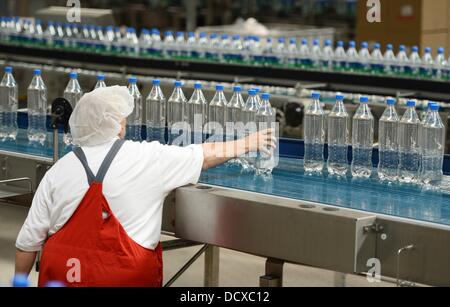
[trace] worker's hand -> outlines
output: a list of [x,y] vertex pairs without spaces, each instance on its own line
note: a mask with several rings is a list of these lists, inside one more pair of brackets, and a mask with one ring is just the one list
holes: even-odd
[[249,135],[245,140],[249,152],[255,152],[259,151],[268,155],[271,155],[273,151],[276,147],[277,140],[275,136],[275,129],[267,129]]

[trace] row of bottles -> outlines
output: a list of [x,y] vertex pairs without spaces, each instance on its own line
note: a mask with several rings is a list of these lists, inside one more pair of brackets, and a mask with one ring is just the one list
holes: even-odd
[[[387,98],[387,107],[379,121],[379,154],[378,177],[381,181],[409,183],[420,183],[428,187],[439,187],[443,174],[442,170],[445,145],[445,127],[439,115],[439,105],[430,101],[428,112],[421,122],[415,110],[416,102],[412,100],[408,101],[406,110],[403,116],[399,117],[395,108],[396,99]],[[352,120],[352,137],[350,142],[350,117],[345,108],[343,95],[337,95],[335,105],[327,117],[320,102],[320,94],[314,92],[312,96],[313,102],[305,109],[304,126],[305,150],[304,166],[307,173],[321,173],[325,165],[324,160],[324,146],[328,135],[328,160],[326,166],[330,175],[347,176],[349,170],[354,178],[368,178],[372,176],[373,169],[372,158],[374,143],[374,118],[368,105],[369,97],[361,97],[359,106]],[[350,143],[352,147],[352,161],[350,167],[348,161],[348,151]]]
[[55,48],[73,49],[87,52],[123,54],[170,58],[205,60],[221,62],[246,63],[260,65],[278,65],[314,69],[359,72],[375,74],[400,75],[424,78],[450,79],[450,63],[443,48],[437,49],[437,56],[433,57],[431,48],[426,47],[421,55],[417,46],[410,47],[409,55],[407,46],[401,45],[395,54],[393,44],[388,44],[383,52],[381,44],[376,43],[370,48],[368,42],[363,42],[359,49],[354,41],[349,42],[347,46],[340,40],[335,47],[330,39],[322,43],[317,39],[310,41],[306,39],[299,40],[295,38],[261,38],[257,36],[246,36],[222,34],[190,33],[166,31],[163,36],[158,29],[142,29],[139,36],[135,28],[106,27],[48,22],[44,31],[40,20],[28,20],[6,17],[0,17],[0,39],[7,42],[45,46]]

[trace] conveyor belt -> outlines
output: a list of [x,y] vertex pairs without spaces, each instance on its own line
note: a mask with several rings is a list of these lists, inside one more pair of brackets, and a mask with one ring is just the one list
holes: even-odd
[[203,173],[200,180],[202,184],[235,189],[322,204],[380,214],[446,225],[450,225],[450,178],[445,176],[443,191],[439,192],[422,191],[420,187],[395,184],[391,185],[381,183],[374,177],[369,180],[355,180],[351,178],[339,179],[330,178],[325,174],[321,176],[313,176],[305,175],[301,160],[281,158],[279,167],[274,170],[271,180],[256,176],[252,173],[244,173],[239,166],[221,166]]

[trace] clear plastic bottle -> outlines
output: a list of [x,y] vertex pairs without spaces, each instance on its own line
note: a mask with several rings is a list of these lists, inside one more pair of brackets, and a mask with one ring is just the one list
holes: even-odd
[[200,82],[196,82],[194,86],[194,91],[192,95],[187,104],[187,116],[188,122],[191,127],[192,135],[191,142],[197,144],[201,143],[205,140],[207,135],[203,133],[203,126],[207,123],[208,119],[208,103],[205,98],[202,91],[202,85]]
[[287,62],[285,60],[286,50],[286,41],[284,37],[280,37],[273,51],[275,60],[275,64],[282,65],[283,65]]
[[439,105],[433,102],[430,107],[430,114],[420,128],[419,133],[419,137],[421,148],[421,167],[420,180],[426,188],[430,188],[435,189],[440,187],[443,175],[443,162],[445,147],[445,127],[439,115]]
[[346,69],[348,65],[347,60],[347,54],[344,48],[344,42],[342,41],[338,41],[337,43],[337,47],[334,52],[333,65],[334,69],[338,71]]
[[163,49],[160,32],[158,29],[152,29],[151,34],[151,39],[152,43],[151,50],[150,54],[155,57],[161,57],[163,53],[162,49]]
[[221,46],[219,50],[219,58],[221,62],[227,62],[227,53],[228,55],[231,47],[231,42],[230,38],[228,34],[222,34],[220,44]]
[[405,73],[415,76],[419,76],[420,72],[420,69],[422,65],[422,60],[419,53],[419,48],[416,46],[412,46],[412,51],[409,58],[409,66],[406,70]]
[[320,43],[318,39],[314,39],[313,41],[313,45],[310,54],[310,63],[311,67],[315,68],[319,68],[320,66],[320,61],[322,58],[322,50],[320,46]]
[[208,46],[209,42],[207,36],[207,34],[203,32],[202,31],[199,35],[199,39],[197,43],[197,53],[199,58],[201,59],[205,59],[206,57],[206,53]]
[[42,144],[45,142],[47,133],[46,125],[47,119],[47,89],[41,76],[41,71],[37,69],[34,72],[34,76],[30,85],[28,88],[28,138],[30,142],[38,142]]
[[307,106],[304,112],[304,118],[303,122],[304,128],[305,155],[304,160],[304,164],[305,172],[310,173],[320,173],[323,171],[324,163],[324,159],[325,129],[325,114],[320,101],[320,93],[312,93],[312,103]]
[[128,28],[124,40],[124,45],[126,49],[126,52],[131,55],[138,55],[139,53],[139,41],[137,37],[135,28]]
[[[243,137],[246,137],[253,133],[257,131],[256,116],[259,109],[258,103],[256,99],[256,93],[254,89],[250,89],[248,92],[248,98],[243,109],[241,113],[241,119],[244,126],[243,133]],[[255,167],[257,153],[252,152],[245,155],[241,161],[242,166],[244,170],[253,170]]]
[[217,34],[216,33],[212,33],[211,35],[210,33],[209,41],[206,50],[206,59],[213,61],[218,61],[219,59],[220,44],[220,40]]
[[353,71],[357,71],[359,70],[361,66],[360,64],[358,51],[356,49],[356,44],[353,40],[349,42],[349,47],[346,54],[346,59],[347,69]]
[[102,74],[98,74],[97,77],[97,82],[94,88],[94,90],[100,88],[107,87],[106,83],[105,82],[105,75]]
[[4,68],[5,75],[0,83],[0,139],[10,139],[15,140],[17,136],[18,130],[17,118],[18,102],[18,86],[12,74],[13,70],[10,66]]
[[175,39],[172,31],[166,31],[164,35],[164,39],[162,44],[163,48],[163,54],[165,58],[170,58],[176,56],[177,51],[175,45]]
[[332,68],[334,56],[334,51],[332,45],[332,41],[330,40],[326,40],[324,44],[324,46],[320,61],[320,65],[322,69],[326,70],[330,70]]
[[[236,130],[238,128],[237,125],[238,122],[241,122],[241,112],[245,106],[245,102],[242,96],[242,90],[241,86],[234,86],[233,91],[234,92],[232,97],[229,101],[226,108],[227,114],[227,122],[226,129],[225,133],[227,141],[231,141],[237,139],[239,135]],[[232,130],[231,125],[234,125]]]
[[[270,103],[270,93],[263,93],[261,96],[261,104],[258,111],[256,115],[256,121],[258,125],[258,131],[260,131],[271,128],[272,129],[276,129],[275,124],[276,118],[276,114]],[[274,148],[268,148],[270,155],[262,152],[258,152],[256,160],[256,175],[270,175],[277,164],[277,158],[274,152]]]
[[438,48],[437,55],[434,62],[433,73],[433,77],[437,79],[442,79],[443,77],[443,73],[447,64],[447,60],[445,54],[445,49],[441,47],[442,48]]
[[381,181],[393,182],[397,181],[398,177],[399,155],[398,132],[399,118],[395,108],[396,99],[391,98],[386,99],[387,107],[379,121],[379,155],[378,176]]
[[252,64],[262,64],[263,62],[263,50],[261,46],[261,44],[260,37],[257,36],[253,36],[251,39],[252,43],[250,46],[249,52],[251,61],[254,63]]
[[48,47],[52,47],[54,45],[54,41],[56,36],[56,30],[54,26],[54,22],[53,21],[49,21],[47,25],[47,27],[44,33],[44,38],[45,42]]
[[372,73],[379,74],[380,74],[384,73],[385,69],[385,62],[384,57],[381,51],[381,45],[377,42],[374,46],[371,56],[371,69]]
[[65,90],[64,91],[63,96],[71,105],[73,109],[74,109],[76,105],[83,95],[83,92],[77,78],[78,78],[78,74],[75,72],[71,72],[69,75],[70,79]]
[[179,139],[181,134],[180,131],[185,120],[185,116],[187,100],[182,89],[183,85],[181,81],[175,81],[175,87],[173,92],[169,98],[167,104],[167,109],[168,118],[167,116],[168,130],[168,144],[175,145],[181,145],[182,141],[186,141]]
[[299,53],[298,59],[299,57],[299,63],[296,63],[305,68],[310,68],[311,66],[311,51],[308,44],[308,40],[304,38],[305,39],[302,39],[300,48],[298,53]]
[[289,66],[297,66],[299,63],[300,65],[299,57],[298,59],[299,54],[297,46],[297,41],[295,38],[291,38],[289,41],[289,46],[288,46],[286,59]]
[[273,55],[274,55],[274,41],[272,37],[267,37],[264,44],[262,51],[263,51],[263,63],[271,65],[276,64],[276,60]]
[[153,86],[146,100],[146,111],[147,141],[158,141],[162,144],[166,144],[165,137],[166,116],[167,112],[167,106],[166,99],[161,89],[160,84],[160,80],[157,79],[153,80]]
[[369,99],[364,96],[359,99],[361,104],[357,110],[353,118],[352,134],[353,158],[351,168],[353,177],[358,178],[368,178],[371,176],[373,168],[372,160],[374,133],[374,118],[368,105]]
[[129,82],[128,89],[134,101],[134,107],[133,112],[129,115],[127,119],[126,130],[126,139],[139,142],[142,141],[142,131],[143,117],[142,111],[143,107],[142,102],[142,96],[137,85],[137,78],[131,76],[128,80]]
[[332,110],[328,116],[328,155],[327,168],[330,175],[346,176],[349,168],[348,159],[349,134],[350,118],[344,104],[344,96],[339,94],[336,97],[336,103]]
[[424,54],[422,58],[422,64],[420,68],[420,75],[423,77],[428,78],[432,77],[433,74],[434,60],[431,53],[432,51],[431,47],[426,47],[424,51]]
[[58,22],[56,24],[55,22],[56,37],[55,35],[54,45],[58,48],[63,48],[65,45],[65,31],[64,31],[62,23]]
[[255,97],[258,107],[258,109],[261,105],[261,98],[260,93],[261,89],[259,87],[255,87],[253,88],[255,92]]
[[369,72],[370,70],[371,55],[369,50],[369,46],[367,42],[362,42],[361,44],[361,48],[358,54],[358,57],[360,66],[360,70],[361,70],[364,72]]
[[417,183],[419,178],[421,154],[419,142],[419,130],[421,123],[415,108],[416,104],[416,100],[409,100],[407,103],[407,109],[404,114],[399,123],[399,132],[398,136],[399,152],[399,181],[403,183]]
[[407,67],[409,66],[409,60],[408,56],[406,52],[406,48],[404,45],[400,45],[399,47],[399,51],[396,57],[396,62],[393,66],[396,73],[403,74],[407,71]]
[[199,58],[199,56],[196,49],[197,44],[197,40],[194,32],[189,32],[188,35],[188,37],[186,41],[186,46],[185,46],[188,58],[197,59]]
[[223,142],[225,138],[225,133],[227,118],[227,113],[226,108],[228,103],[224,93],[224,86],[220,84],[216,86],[216,92],[214,96],[209,105],[209,111],[208,124],[210,125],[208,133],[210,135],[209,140],[211,142]]
[[176,53],[177,58],[178,57],[187,57],[187,51],[185,47],[186,43],[185,37],[185,33],[180,31],[176,33],[175,45]]
[[147,29],[145,28],[141,30],[141,33],[139,39],[139,46],[142,54],[146,55],[150,55],[151,53],[151,49],[152,43],[150,31]]

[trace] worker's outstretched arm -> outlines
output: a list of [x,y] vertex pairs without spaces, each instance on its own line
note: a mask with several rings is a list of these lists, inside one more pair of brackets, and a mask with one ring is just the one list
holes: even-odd
[[27,252],[17,249],[16,251],[15,266],[15,273],[18,274],[24,274],[29,275],[32,269],[35,262],[37,252]]
[[204,154],[203,171],[226,162],[232,159],[251,152],[256,152],[258,151],[270,154],[269,147],[275,148],[276,144],[275,129],[269,129],[254,133],[245,138],[239,140],[221,143],[206,143],[202,145]]

